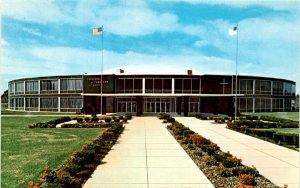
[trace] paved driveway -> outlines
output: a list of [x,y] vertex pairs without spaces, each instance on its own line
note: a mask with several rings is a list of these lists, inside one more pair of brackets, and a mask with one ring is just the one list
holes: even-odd
[[104,159],[105,164],[99,165],[91,177],[84,186],[86,188],[94,187],[109,188],[113,188],[117,187],[122,188],[130,187],[137,188],[200,188],[208,188],[213,187],[207,178],[199,169],[191,159],[167,130],[165,127],[167,125],[160,123],[162,122],[155,117],[136,117],[127,124],[123,133],[116,144]]
[[225,152],[229,151],[235,156],[242,159],[242,163],[249,166],[254,165],[258,169],[260,173],[273,182],[280,186],[287,183],[289,188],[293,187],[298,188],[299,186],[299,152],[280,146],[271,143],[249,136],[236,132],[225,128],[226,124],[214,124],[213,121],[201,120],[197,119],[193,117],[176,117],[176,120],[187,126],[191,129],[196,132],[220,146],[221,150]]

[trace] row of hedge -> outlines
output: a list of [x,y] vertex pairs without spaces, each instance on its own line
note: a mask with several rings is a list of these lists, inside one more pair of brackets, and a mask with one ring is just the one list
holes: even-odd
[[176,121],[167,126],[168,129],[187,152],[199,167],[211,181],[215,187],[224,187],[224,185],[231,187],[237,186],[238,182],[244,185],[256,185],[259,187],[267,187],[271,185],[271,187],[276,187],[275,185],[265,178],[259,175],[259,172],[253,167],[249,167],[241,164],[241,160],[233,156],[228,152],[226,153],[220,150],[218,145],[205,138],[186,127],[182,124]]
[[124,123],[122,122],[111,122],[107,123],[81,123],[67,124],[63,124],[62,123],[61,128],[106,128],[116,124],[118,124],[122,125]]
[[227,122],[227,128],[243,133],[248,135],[257,137],[269,141],[273,143],[276,143],[280,145],[288,145],[296,147],[299,147],[299,134],[293,133],[278,132],[272,128],[288,128],[286,127],[281,127],[276,125],[278,124],[269,122],[264,122],[257,120],[258,121],[246,120],[241,120],[233,123],[231,122]]
[[69,121],[71,121],[71,118],[68,116],[63,116],[65,117],[61,117],[53,120],[48,121],[44,123],[38,122],[40,123],[31,124],[27,126],[30,128],[56,128],[56,125],[62,123]]
[[103,132],[98,138],[92,141],[92,143],[88,144],[82,146],[81,150],[73,152],[68,158],[62,166],[56,170],[52,170],[48,167],[45,167],[43,171],[39,177],[42,182],[38,183],[29,182],[28,185],[32,187],[51,187],[77,188],[81,187],[90,176],[111,148],[116,141],[119,136],[122,132],[124,128],[121,123],[116,123],[111,125],[111,127]]

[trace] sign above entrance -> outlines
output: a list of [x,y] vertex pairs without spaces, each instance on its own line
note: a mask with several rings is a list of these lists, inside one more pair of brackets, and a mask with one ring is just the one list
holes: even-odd
[[83,93],[101,93],[101,82],[102,84],[102,93],[112,93],[114,92],[114,88],[113,75],[103,75],[101,81],[101,75],[84,75],[83,78],[84,85],[84,89]]

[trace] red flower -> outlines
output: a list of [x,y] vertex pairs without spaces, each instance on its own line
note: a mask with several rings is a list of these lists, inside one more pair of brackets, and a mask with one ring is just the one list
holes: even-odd
[[31,187],[33,187],[34,184],[31,180],[29,183],[28,181],[28,186]]
[[44,171],[48,171],[49,169],[48,165],[47,167],[46,165],[44,168]]

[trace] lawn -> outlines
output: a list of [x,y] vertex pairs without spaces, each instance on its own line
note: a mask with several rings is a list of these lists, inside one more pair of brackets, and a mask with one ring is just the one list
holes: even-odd
[[299,121],[299,112],[266,112],[262,113],[244,113],[248,115],[264,116],[268,116],[280,118],[289,119],[295,121]]
[[30,181],[37,181],[42,168],[47,164],[54,169],[63,163],[63,162],[71,152],[80,148],[84,143],[89,143],[99,135],[104,129],[44,129],[40,128],[32,129],[26,128],[29,123],[48,121],[56,117],[2,117],[2,125],[1,129],[2,133],[1,152],[2,156],[1,161],[1,165],[2,169],[1,174],[2,178],[1,187],[27,187],[27,183]]
[[297,128],[270,128],[268,129],[256,129],[259,130],[273,130],[277,132],[275,133],[289,133],[298,134],[299,136],[299,129]]

